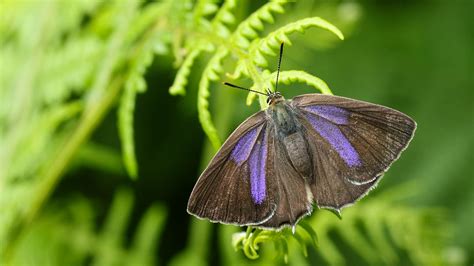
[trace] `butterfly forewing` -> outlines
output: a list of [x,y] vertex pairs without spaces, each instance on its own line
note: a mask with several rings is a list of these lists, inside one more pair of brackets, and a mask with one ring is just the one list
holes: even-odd
[[296,109],[298,118],[307,137],[313,159],[315,181],[312,191],[319,206],[338,209],[358,199],[376,183],[378,179],[398,157],[412,138],[416,124],[411,118],[395,110],[382,106],[336,96],[311,94],[295,97],[290,104]]
[[273,180],[273,156],[266,156],[273,153],[272,146],[267,144],[269,140],[266,117],[264,112],[258,112],[244,122],[234,131],[215,156],[209,165],[199,178],[190,197],[188,204],[188,212],[200,218],[206,218],[212,221],[230,224],[246,225],[259,224],[266,221],[274,214],[276,207],[275,198],[276,184]]

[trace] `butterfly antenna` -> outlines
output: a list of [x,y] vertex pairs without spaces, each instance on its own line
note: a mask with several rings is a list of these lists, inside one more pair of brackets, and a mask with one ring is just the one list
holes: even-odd
[[278,64],[276,80],[275,87],[275,91],[278,91],[278,86],[280,70],[281,63],[283,51],[284,43],[282,42],[280,47],[280,51]]
[[248,91],[263,95],[268,96],[269,96],[269,94],[260,92],[260,91],[253,90],[246,88],[235,85],[227,82],[223,82],[224,85],[235,88]]

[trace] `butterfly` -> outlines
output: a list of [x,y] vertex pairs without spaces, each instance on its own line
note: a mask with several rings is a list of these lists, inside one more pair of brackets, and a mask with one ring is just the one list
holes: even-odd
[[[286,226],[295,227],[299,220],[312,212],[314,205],[337,212],[361,198],[377,185],[382,176],[407,146],[413,137],[417,122],[408,116],[394,109],[362,101],[337,96],[318,94],[304,94],[287,101],[279,92],[266,91],[268,108],[249,117],[228,138],[199,178],[188,201],[187,212],[197,217],[219,223],[279,230]],[[281,43],[276,85],[277,89],[283,46]],[[249,90],[232,84],[224,83],[232,87]]]

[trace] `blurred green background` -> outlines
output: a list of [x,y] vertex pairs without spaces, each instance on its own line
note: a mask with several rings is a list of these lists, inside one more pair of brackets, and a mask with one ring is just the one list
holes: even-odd
[[[168,91],[189,48],[199,40],[200,19],[212,21],[213,15],[223,4],[219,1],[170,1],[159,2],[121,1],[41,0],[19,1],[5,0],[0,4],[0,263],[10,265],[191,265],[284,264],[282,250],[270,240],[263,243],[257,260],[247,259],[232,243],[232,234],[242,229],[199,221],[186,213],[187,200],[197,178],[215,151],[207,139],[198,120],[198,86],[204,69],[216,49],[198,55],[187,82],[185,96],[172,96]],[[473,68],[473,0],[443,1],[306,1],[284,4],[284,13],[274,12],[275,24],[266,24],[262,36],[288,23],[305,17],[320,16],[338,27],[347,37],[342,42],[321,29],[309,29],[303,34],[290,34],[293,45],[286,47],[282,63],[282,70],[303,70],[326,81],[334,94],[372,102],[398,109],[414,118],[419,124],[414,140],[373,192],[355,205],[343,211],[341,221],[327,211],[317,210],[307,221],[320,237],[318,247],[308,246],[308,256],[290,234],[281,234],[289,248],[288,261],[290,265],[342,264],[355,265],[472,265],[474,261],[474,172],[472,168],[474,143]],[[222,141],[245,118],[259,109],[257,101],[250,106],[245,105],[246,93],[221,86],[217,80],[210,88],[210,111]],[[267,2],[241,0],[231,9],[236,21],[226,26],[232,32],[240,22]],[[280,90],[286,98],[315,90],[303,84],[280,85]],[[231,80],[223,74],[233,72],[235,58],[225,60],[220,80]],[[136,157],[138,175],[131,178],[126,169],[133,175],[133,150]],[[210,3],[200,17],[195,15],[196,7]],[[243,86],[253,85],[249,78],[232,81]],[[275,71],[276,58],[268,56],[269,70]]]

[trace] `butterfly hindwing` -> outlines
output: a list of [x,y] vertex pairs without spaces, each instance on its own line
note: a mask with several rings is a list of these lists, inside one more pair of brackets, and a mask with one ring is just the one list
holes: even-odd
[[188,212],[200,218],[206,218],[212,221],[230,224],[246,225],[259,224],[266,221],[274,214],[276,207],[275,182],[273,182],[273,157],[267,155],[273,153],[272,146],[268,144],[268,134],[266,117],[264,112],[259,112],[246,120],[234,131],[214,157],[209,165],[199,178],[194,188],[188,203]]
[[[272,218],[257,226],[265,228],[281,228],[284,226],[292,226],[296,224],[298,220],[307,215],[312,211],[312,197],[311,192],[306,190],[306,182],[295,169],[292,164],[284,147],[284,144],[275,132],[269,134],[269,141],[272,145],[274,152],[268,156],[273,156],[275,178],[273,179],[276,183],[277,205],[276,211]],[[271,127],[269,131],[271,132],[275,129]]]
[[311,189],[319,206],[338,209],[353,202],[366,193],[397,158],[407,145],[413,136],[416,124],[411,118],[398,111],[378,105],[336,96],[316,94],[309,94],[296,97],[292,100],[291,104],[295,109],[310,146],[314,168],[314,184]]

